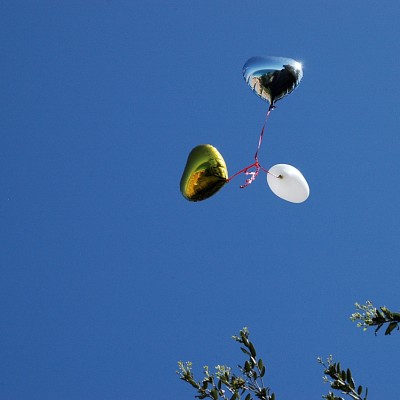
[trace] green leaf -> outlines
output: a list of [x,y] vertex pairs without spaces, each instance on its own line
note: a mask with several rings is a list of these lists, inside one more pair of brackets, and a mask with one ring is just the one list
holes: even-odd
[[391,320],[393,318],[393,314],[385,307],[380,307],[382,311],[386,317],[387,319]]
[[260,377],[263,377],[265,374],[266,369],[264,365],[261,370]]
[[346,373],[343,369],[343,371],[341,371],[341,377],[343,381],[346,381],[346,377],[347,377]]
[[347,369],[346,378],[347,382],[350,383],[352,378],[351,372],[349,368]]
[[249,340],[248,340],[246,335],[244,331],[240,331],[240,334],[244,345],[247,347],[249,346]]
[[396,322],[400,322],[400,313],[392,313],[393,320],[398,321]]
[[249,362],[247,361],[245,361],[244,368],[244,369],[246,372],[250,372],[251,368],[252,369]]
[[256,357],[256,351],[252,343],[250,342],[249,342],[248,346],[252,356],[255,357]]
[[357,394],[360,395],[361,395],[362,391],[362,389],[363,389],[361,385],[359,387],[358,385]]
[[396,322],[391,322],[387,328],[385,332],[385,335],[390,335],[393,330],[397,327],[398,323]]
[[192,379],[186,381],[189,382],[194,388],[198,389],[200,388],[200,384],[197,383]]
[[232,396],[230,400],[237,400],[239,397],[237,392],[235,392]]
[[250,356],[250,352],[245,349],[246,348],[241,347],[239,348],[243,351],[242,352]]
[[210,393],[212,396],[214,400],[218,400],[219,394],[218,396],[218,392],[216,388],[213,388],[210,392]]
[[258,367],[261,371],[263,367],[263,362],[261,358],[258,360]]
[[251,394],[250,393],[246,396],[245,400],[251,400]]
[[377,333],[379,330],[383,325],[383,323],[380,323],[375,330],[375,335],[377,335]]
[[354,389],[355,389],[355,382],[353,378],[351,378],[351,381],[349,383],[351,388]]
[[337,363],[336,368],[337,373],[341,374],[339,373],[341,373],[340,363]]

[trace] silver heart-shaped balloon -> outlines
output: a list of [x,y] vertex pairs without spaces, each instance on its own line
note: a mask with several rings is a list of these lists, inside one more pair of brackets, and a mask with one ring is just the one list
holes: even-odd
[[302,64],[290,58],[278,57],[252,57],[247,61],[243,67],[243,75],[246,82],[258,96],[270,103],[272,108],[276,102],[292,92],[299,84],[303,76]]

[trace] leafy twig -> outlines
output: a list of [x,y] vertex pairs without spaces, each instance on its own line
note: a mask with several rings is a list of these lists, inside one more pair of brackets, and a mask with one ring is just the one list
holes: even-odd
[[[364,397],[362,397],[363,388],[361,385],[356,388],[356,385],[351,373],[350,369],[344,370],[341,369],[340,363],[333,363],[333,357],[329,356],[325,364],[320,357],[316,360],[324,366],[324,382],[329,383],[332,389],[337,390],[355,400],[367,400],[368,388],[366,388]],[[345,400],[341,397],[334,396],[334,393],[330,391],[327,395],[321,397],[327,400]]]
[[359,303],[355,303],[355,306],[358,311],[357,311],[350,316],[350,318],[353,322],[357,322],[357,327],[362,327],[365,332],[369,326],[376,326],[375,331],[375,336],[383,325],[387,323],[388,325],[385,331],[385,335],[390,335],[393,330],[397,328],[399,330],[400,317],[400,313],[396,313],[392,312],[386,307],[380,307],[380,310],[374,307],[371,301],[367,301],[365,305],[360,305]]
[[196,398],[202,399],[209,398],[213,400],[223,399],[224,400],[239,400],[245,395],[244,400],[254,400],[254,398],[261,400],[275,400],[275,394],[270,392],[269,388],[264,386],[263,378],[265,374],[266,369],[261,358],[257,359],[257,355],[256,350],[253,344],[249,339],[249,332],[247,328],[243,328],[238,335],[231,337],[242,345],[240,348],[242,352],[248,356],[243,366],[238,366],[240,373],[239,375],[235,375],[230,367],[218,365],[214,374],[210,374],[208,366],[204,366],[204,378],[200,381],[196,382],[192,371],[192,363],[179,361],[178,364],[179,370],[177,373],[181,379],[188,383],[196,389],[197,393]]

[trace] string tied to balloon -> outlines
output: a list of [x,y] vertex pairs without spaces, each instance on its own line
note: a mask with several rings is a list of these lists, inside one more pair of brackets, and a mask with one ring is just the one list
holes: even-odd
[[270,174],[277,178],[282,178],[282,176],[275,175],[266,169],[262,167],[259,161],[258,156],[259,152],[262,142],[266,126],[266,124],[271,113],[276,107],[272,103],[267,112],[260,134],[257,149],[255,153],[254,158],[255,162],[252,164],[242,169],[227,179],[229,183],[234,177],[243,174],[250,176],[246,180],[244,184],[239,187],[244,188],[252,184],[259,174],[260,170],[264,171],[265,173]]

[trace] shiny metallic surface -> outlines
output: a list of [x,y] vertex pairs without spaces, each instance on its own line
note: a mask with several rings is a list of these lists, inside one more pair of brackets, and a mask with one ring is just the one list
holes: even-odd
[[184,197],[190,201],[199,201],[204,200],[210,197],[220,190],[224,184],[228,182],[228,173],[225,161],[222,156],[216,148],[209,144],[196,146],[190,153],[180,182],[180,189]]
[[242,71],[245,81],[258,96],[267,101],[273,106],[276,102],[292,92],[299,84],[303,76],[302,64],[292,59],[281,57],[251,57],[245,64]]

